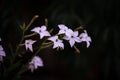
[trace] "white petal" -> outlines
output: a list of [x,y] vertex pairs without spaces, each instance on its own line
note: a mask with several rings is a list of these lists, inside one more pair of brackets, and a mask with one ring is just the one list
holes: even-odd
[[87,41],[86,44],[87,42],[87,49],[90,45],[90,42]]
[[64,44],[63,43],[59,43],[59,45],[63,50],[64,48]]
[[38,66],[43,66],[43,62],[41,58],[37,56],[34,57],[35,61],[35,64]]
[[66,32],[66,36],[72,36],[73,32],[71,29],[68,29]]
[[74,34],[75,37],[79,36],[78,35],[78,31],[75,31]]
[[0,51],[0,56],[6,56],[5,52],[4,51]]
[[74,40],[79,43],[80,42],[82,42],[80,38],[79,37],[75,37]]
[[0,51],[4,49],[3,48],[0,44]]
[[33,44],[37,41],[31,40],[25,40],[25,46],[26,50],[29,49],[32,53],[33,51],[32,44]]
[[41,26],[41,31],[46,31],[47,27],[46,29],[46,26],[42,25],[44,26]]
[[76,42],[72,39],[70,39],[69,42],[71,47],[73,47],[73,46],[75,43]]
[[90,37],[87,37],[87,41],[91,42],[92,41]]
[[58,27],[63,30],[66,29],[68,29],[67,26],[66,26],[63,24],[59,24]]
[[54,42],[56,41],[57,38],[58,40],[58,36],[53,36],[47,39],[50,40]]
[[35,68],[34,65],[34,64],[29,63],[29,68],[31,71],[32,72],[33,72]]
[[41,40],[44,36],[44,34],[42,33],[40,33],[40,38]]
[[63,30],[59,30],[59,33],[57,34],[64,34],[66,32]]
[[64,36],[63,39],[68,40],[70,40],[70,37],[68,36]]
[[38,33],[40,32],[41,28],[40,27],[36,27],[31,30],[32,31]]
[[51,36],[49,32],[47,31],[45,31],[44,34],[46,36]]
[[28,45],[30,46],[28,47],[31,52],[33,52],[33,50],[32,45]]

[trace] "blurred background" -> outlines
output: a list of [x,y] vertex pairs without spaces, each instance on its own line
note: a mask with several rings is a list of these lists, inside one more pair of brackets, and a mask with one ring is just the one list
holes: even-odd
[[18,41],[19,41],[21,33],[19,26],[20,25],[24,23],[28,23],[35,14],[39,15],[40,17],[32,24],[31,29],[36,26],[40,26],[44,24],[44,19],[47,18],[48,20],[49,29],[54,28],[56,31],[57,27],[57,24],[64,24],[69,27],[73,29],[77,28],[81,25],[83,25],[85,30],[87,30],[89,35],[92,39],[92,42],[89,48],[86,48],[86,44],[84,43],[77,45],[80,50],[80,54],[75,53],[75,50],[70,48],[68,44],[65,45],[65,49],[64,51],[60,51],[52,50],[52,48],[48,48],[47,50],[43,50],[40,55],[42,57],[45,66],[42,68],[40,68],[33,73],[27,72],[23,74],[23,79],[20,80],[120,80],[120,34],[119,36],[120,30],[120,5],[119,7],[120,1],[118,0],[0,0],[0,35],[3,40],[3,44],[7,49],[7,43],[11,43],[15,46]]

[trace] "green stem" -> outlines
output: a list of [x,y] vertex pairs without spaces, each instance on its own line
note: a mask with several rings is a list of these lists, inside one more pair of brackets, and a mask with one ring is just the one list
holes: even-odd
[[80,26],[75,29],[73,30],[76,31],[77,31],[84,28],[83,26]]
[[19,44],[23,44],[22,43],[24,39],[24,33],[26,32],[23,31],[21,39],[18,45],[17,46],[15,53],[15,55],[16,55],[20,47]]
[[31,21],[30,22],[25,29],[25,31],[28,30],[28,29],[35,20],[36,19],[40,16],[36,15],[31,19]]
[[31,37],[35,35],[37,35],[37,33],[31,33],[33,34],[25,35],[24,38],[26,38]]
[[44,45],[48,45],[54,42],[46,42],[48,43],[43,43],[43,47]]

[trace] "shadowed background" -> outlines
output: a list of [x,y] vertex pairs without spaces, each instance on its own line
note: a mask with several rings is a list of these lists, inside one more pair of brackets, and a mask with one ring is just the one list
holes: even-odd
[[47,50],[43,50],[40,55],[41,56],[43,60],[45,65],[44,67],[37,70],[33,74],[29,72],[29,71],[24,74],[25,76],[25,80],[31,79],[32,80],[64,80],[120,80],[120,50],[119,52],[120,46],[120,34],[119,36],[120,30],[120,22],[119,24],[120,18],[120,9],[119,4],[120,4],[119,0],[46,0],[42,1],[38,0],[1,0],[0,3],[0,35],[3,39],[4,43],[3,43],[6,48],[5,50],[7,50],[7,43],[11,43],[15,46],[18,41],[19,41],[21,33],[19,26],[20,25],[24,22],[28,23],[32,17],[36,14],[40,16],[31,27],[31,29],[36,26],[40,26],[44,24],[44,19],[48,17],[49,29],[53,27],[56,31],[57,29],[57,24],[61,24],[61,23],[66,25],[73,29],[81,25],[83,25],[86,30],[87,30],[89,35],[92,39],[92,43],[88,49],[86,48],[86,44],[84,43],[77,45],[81,52],[80,54],[76,54],[74,50],[70,48],[68,44],[65,45],[65,49],[66,50],[57,52],[56,50],[52,50],[52,48],[48,48]]

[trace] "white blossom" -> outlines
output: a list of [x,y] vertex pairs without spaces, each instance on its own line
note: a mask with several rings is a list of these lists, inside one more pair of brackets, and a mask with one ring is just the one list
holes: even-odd
[[58,39],[58,36],[54,36],[47,39],[51,41],[54,43],[54,44],[53,48],[57,48],[60,49],[58,48],[64,49],[64,45],[62,41],[63,40]]
[[58,34],[66,34],[66,32],[68,29],[68,27],[63,24],[59,24],[58,26],[60,30],[59,30]]
[[32,46],[36,41],[29,39],[30,40],[25,40],[25,44],[26,50],[29,49],[32,53],[33,51],[33,47]]
[[85,29],[83,34],[82,32],[79,36],[79,37],[82,42],[85,41],[87,43],[87,47],[86,45],[87,49],[90,45],[91,40],[92,41],[90,37],[88,35],[86,30]]
[[40,35],[40,39],[41,39],[45,36],[51,36],[49,32],[47,30],[46,26],[42,25],[44,26],[39,27],[35,27],[35,28],[30,31],[32,31],[39,34]]
[[5,51],[4,51],[2,46],[0,44],[0,61],[3,61],[3,56],[6,56]]
[[38,56],[34,56],[31,61],[30,63],[29,61],[29,68],[31,71],[32,72],[34,71],[32,70],[39,68],[37,67],[42,67],[43,66],[43,62],[41,58]]
[[65,37],[64,38],[65,40],[69,40],[70,46],[73,47],[76,41],[77,42],[81,42],[79,37],[78,36],[78,31],[73,31],[70,29],[66,31],[68,32],[67,33]]

